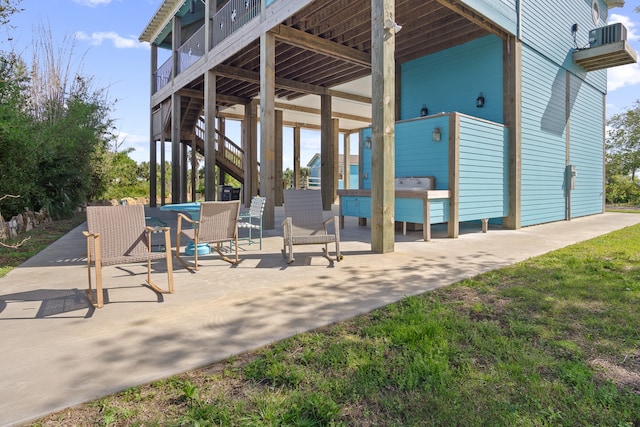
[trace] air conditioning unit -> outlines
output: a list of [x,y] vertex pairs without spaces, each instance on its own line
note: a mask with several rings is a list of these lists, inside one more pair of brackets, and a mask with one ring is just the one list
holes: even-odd
[[623,24],[619,23],[615,23],[607,26],[593,29],[589,31],[589,39],[590,47],[595,47],[627,40],[627,31]]

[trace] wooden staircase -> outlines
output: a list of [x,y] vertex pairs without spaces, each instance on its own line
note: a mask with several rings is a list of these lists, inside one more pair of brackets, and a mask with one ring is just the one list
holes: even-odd
[[[230,139],[215,129],[215,137],[216,165],[224,172],[233,177],[241,183],[244,183],[244,152],[242,148],[236,144]],[[200,117],[195,125],[196,143],[196,149],[199,153],[204,155],[204,141],[205,137],[204,122],[204,118]]]
[[[203,116],[203,111],[204,103],[202,98],[195,96],[181,96],[181,135],[183,140],[188,140],[195,139],[195,148],[198,153],[204,156],[205,122]],[[216,166],[223,172],[231,176],[244,185],[244,152],[242,148],[233,141],[215,129],[214,137],[216,154],[215,159]],[[158,112],[165,119],[158,121],[157,127],[161,126],[168,138],[171,138],[171,108],[170,101],[166,101]],[[154,126],[156,126],[155,119]]]

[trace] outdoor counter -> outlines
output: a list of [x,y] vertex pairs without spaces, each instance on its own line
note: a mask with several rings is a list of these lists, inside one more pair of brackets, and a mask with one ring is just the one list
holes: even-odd
[[[431,229],[429,224],[447,222],[452,226],[449,220],[449,200],[450,194],[448,190],[438,190],[404,189],[395,191],[395,221],[403,222],[403,233],[406,233],[406,222],[423,224],[423,237],[425,241],[429,241],[431,237]],[[340,227],[344,228],[344,216],[355,216],[359,218],[371,218],[371,190],[338,190],[339,201]]]

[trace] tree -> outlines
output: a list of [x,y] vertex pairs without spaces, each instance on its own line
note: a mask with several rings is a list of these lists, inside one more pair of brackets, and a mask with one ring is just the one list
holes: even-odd
[[114,123],[110,116],[112,106],[105,89],[95,89],[92,84],[92,78],[83,76],[80,72],[72,72],[71,65],[75,56],[75,41],[66,36],[61,47],[55,47],[50,28],[41,25],[37,31],[38,37],[34,43],[29,99],[29,111],[36,124],[34,135],[40,156],[38,165],[39,171],[37,185],[38,193],[33,205],[47,208],[54,218],[69,216],[74,208],[104,192],[107,184],[108,160],[106,154],[113,138]]
[[637,172],[640,168],[640,101],[636,101],[635,108],[629,110],[623,113],[617,114],[611,117],[608,122],[609,130],[606,144],[608,165],[610,163],[613,168],[612,172],[625,175],[630,175],[635,182]]
[[609,129],[606,144],[606,164],[607,202],[612,203],[627,203],[638,204],[640,200],[640,187],[637,174],[640,169],[640,101],[636,101],[634,108],[611,117],[608,122]]
[[20,195],[20,198],[11,198],[2,200],[0,210],[9,217],[23,211],[25,206],[31,207],[28,202],[34,193],[33,181],[38,172],[37,167],[37,150],[32,139],[33,122],[26,112],[28,90],[26,86],[28,82],[23,62],[15,54],[0,52],[0,196],[5,194]]
[[0,0],[0,25],[4,26],[8,24],[10,16],[23,10],[18,7],[18,6],[22,0]]

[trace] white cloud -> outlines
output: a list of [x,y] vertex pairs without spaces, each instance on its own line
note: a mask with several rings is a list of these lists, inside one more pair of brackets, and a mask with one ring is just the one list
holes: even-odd
[[635,32],[636,22],[633,22],[631,18],[627,16],[616,14],[612,14],[609,18],[609,24],[618,23],[622,23],[627,30],[627,40],[632,41],[640,41],[640,34]]
[[132,134],[122,131],[120,131],[117,136],[117,143],[120,151],[130,148],[134,149],[133,153],[129,153],[129,157],[138,163],[149,161],[149,137],[145,136]]
[[611,92],[626,86],[632,86],[640,83],[640,65],[637,63],[631,64],[615,67],[608,69],[607,80],[607,88],[609,92]]
[[[640,84],[640,66],[636,63],[615,67],[608,69],[607,90],[611,92],[624,87]],[[623,15],[615,14],[611,14],[609,21],[609,23],[622,23],[627,30],[627,40],[633,44],[636,42],[640,41],[640,33],[635,32],[640,29],[637,22],[632,21],[632,18]]]
[[107,4],[111,3],[112,0],[74,0],[75,3],[79,4],[84,6],[95,7],[101,4]]
[[88,41],[92,45],[101,45],[105,40],[113,42],[114,47],[119,49],[138,48],[147,48],[150,46],[145,42],[143,43],[139,42],[137,38],[133,36],[128,37],[123,37],[114,32],[94,32],[90,34],[80,31],[75,33],[76,39]]

